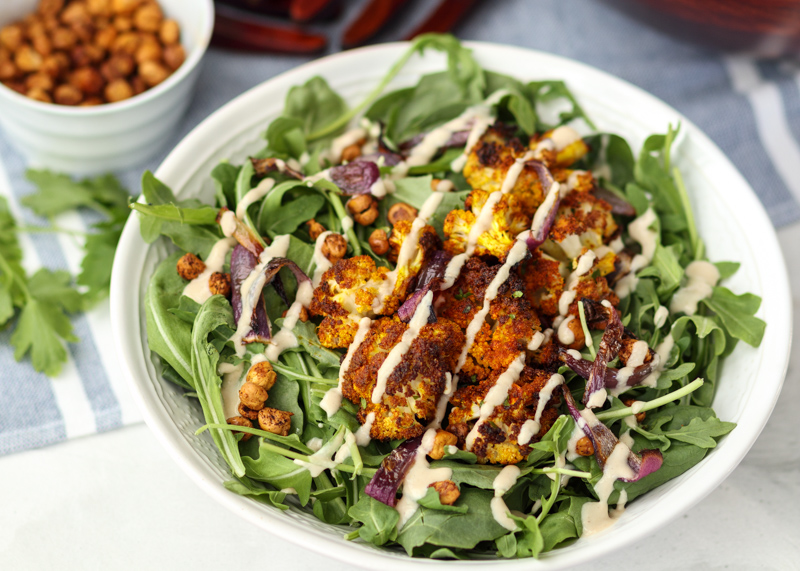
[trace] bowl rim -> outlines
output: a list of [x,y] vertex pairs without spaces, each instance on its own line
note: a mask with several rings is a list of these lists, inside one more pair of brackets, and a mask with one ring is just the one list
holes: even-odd
[[[597,558],[643,538],[679,516],[714,490],[736,467],[750,449],[766,423],[776,402],[787,371],[791,348],[792,320],[792,305],[787,269],[775,231],[763,207],[748,183],[721,150],[691,121],[664,102],[633,84],[581,62],[537,50],[489,42],[462,42],[468,47],[483,51],[500,50],[506,55],[543,57],[573,67],[636,94],[639,98],[679,118],[684,130],[714,155],[743,189],[741,198],[755,226],[766,230],[759,238],[768,248],[765,254],[776,272],[770,276],[770,297],[784,301],[786,310],[769,323],[770,329],[780,331],[786,341],[784,345],[764,349],[770,351],[771,392],[743,413],[759,421],[737,427],[737,448],[717,449],[710,460],[705,457],[696,468],[715,473],[713,484],[703,483],[694,487],[664,517],[629,534],[596,545],[591,554],[551,552],[539,560],[524,559],[446,562],[450,566],[503,565],[506,569],[560,568]],[[144,254],[133,249],[141,246],[138,219],[131,216],[123,232],[113,267],[111,289],[111,314],[117,352],[127,381],[133,386],[132,393],[147,423],[173,458],[196,484],[224,506],[276,536],[317,552],[360,567],[379,565],[407,569],[426,564],[441,564],[437,560],[391,557],[377,550],[356,549],[329,534],[310,528],[295,520],[255,510],[250,500],[230,492],[211,479],[199,456],[153,406],[157,404],[152,394],[146,394],[137,384],[139,375],[147,375],[138,329],[142,315],[131,315],[132,309],[126,305],[125,291],[141,281],[141,267],[135,270],[129,256],[144,260]],[[266,84],[278,81],[295,83],[325,63],[367,52],[383,52],[384,58],[396,56],[410,43],[394,42],[338,53],[304,64],[274,77],[248,90],[214,112],[190,132],[170,153],[155,173],[160,179],[178,175],[180,163],[192,154],[193,140],[210,135],[223,127],[239,105],[257,97]]]
[[98,117],[134,108],[145,104],[170,90],[188,76],[199,63],[209,47],[214,26],[215,15],[214,0],[192,0],[191,9],[195,10],[200,6],[204,17],[198,43],[178,69],[168,76],[166,80],[151,88],[126,100],[98,105],[90,106],[72,106],[38,101],[21,94],[1,83],[0,84],[0,97],[5,97],[13,103],[23,106],[32,112],[44,113],[52,116],[81,118]]

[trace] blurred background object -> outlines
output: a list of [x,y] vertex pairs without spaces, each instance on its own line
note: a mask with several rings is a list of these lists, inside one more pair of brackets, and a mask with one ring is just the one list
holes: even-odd
[[796,0],[601,0],[640,21],[685,40],[709,47],[731,52],[744,53],[770,58],[796,54],[800,51],[800,1]]
[[[248,51],[261,51],[302,54],[321,52],[332,42],[344,48],[358,47],[370,41],[400,14],[414,9],[416,2],[405,0],[372,0],[363,5],[357,15],[347,26],[338,38],[331,37],[324,29],[324,24],[337,20],[343,11],[342,0],[216,0],[217,6],[216,24],[212,44],[218,47]],[[441,0],[425,19],[407,36],[393,39],[410,39],[421,34],[431,32],[451,32],[479,0]]]

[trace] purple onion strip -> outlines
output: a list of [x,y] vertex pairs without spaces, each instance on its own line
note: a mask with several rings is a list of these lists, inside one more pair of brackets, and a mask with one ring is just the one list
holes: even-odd
[[[572,356],[569,352],[562,349],[560,352],[560,359],[573,371],[585,379],[589,378],[592,370],[593,362],[585,359],[578,359]],[[654,360],[634,368],[632,373],[624,383],[623,386],[628,387],[636,386],[644,380],[652,373],[654,365],[657,362]],[[615,389],[619,387],[618,376],[618,369],[606,368],[604,379],[604,386],[608,389]]]
[[416,457],[417,451],[422,441],[422,435],[405,441],[390,453],[383,461],[375,474],[365,488],[365,493],[371,497],[391,507],[395,506],[397,501],[396,496],[398,490],[408,471],[411,467]]
[[[545,200],[539,207],[541,210],[550,201],[549,208],[543,221],[538,227],[532,226],[536,223],[539,210],[537,209],[531,229],[531,235],[527,238],[526,242],[531,253],[542,244],[547,238],[555,220],[558,209],[560,205],[560,193],[549,169],[541,161],[531,160],[525,164],[534,168],[541,183],[542,191],[545,196]],[[550,200],[551,193],[557,194]]]
[[627,216],[635,216],[636,214],[635,208],[628,202],[609,190],[602,187],[597,187],[594,192],[595,196],[610,204],[612,213]]
[[256,159],[251,157],[251,162],[257,175],[264,176],[269,173],[276,171],[299,180],[304,180],[304,175],[288,166],[285,161],[279,159],[271,158]]
[[[416,290],[398,309],[398,316],[400,320],[406,323],[410,322],[420,302],[429,291],[438,291],[439,287],[443,280],[446,268],[452,258],[452,255],[442,250],[438,250],[426,261],[417,277]],[[434,312],[430,312],[429,323],[435,323],[436,319]]]
[[[586,421],[578,410],[570,391],[566,385],[562,385],[562,392],[570,414],[576,423],[593,444],[595,457],[601,470],[605,470],[606,463],[619,441],[610,429],[598,420],[592,423]],[[620,478],[621,481],[634,482],[658,470],[664,461],[660,450],[646,449],[637,454],[631,451],[628,456],[628,464],[635,475],[631,478]]]
[[366,194],[370,192],[372,185],[380,179],[380,171],[378,166],[374,162],[363,160],[361,161],[354,161],[347,164],[333,167],[329,171],[331,179],[341,190],[343,194],[351,196],[356,195]]
[[400,163],[403,159],[401,155],[390,151],[379,151],[358,157],[352,162],[371,162],[376,164],[376,165],[381,163],[381,159],[383,159],[383,166],[391,167]]
[[607,365],[619,352],[621,348],[621,343],[624,327],[617,311],[613,306],[606,308],[608,315],[608,321],[597,351],[583,397],[582,401],[585,406],[590,402],[592,395],[596,392],[605,388]]

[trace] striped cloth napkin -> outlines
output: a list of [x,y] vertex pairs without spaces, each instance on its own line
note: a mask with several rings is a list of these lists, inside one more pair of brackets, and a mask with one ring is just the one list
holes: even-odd
[[[480,3],[456,31],[460,38],[517,45],[559,54],[600,68],[642,87],[678,109],[703,129],[722,149],[754,187],[776,226],[787,225],[800,217],[800,65],[791,61],[757,61],[742,57],[723,56],[684,43],[646,27],[601,3],[582,0],[506,0]],[[140,420],[118,368],[111,339],[107,302],[90,312],[72,317],[76,335],[82,340],[68,347],[70,359],[60,377],[52,379],[34,372],[29,362],[15,363],[7,330],[0,333],[0,455],[63,441],[68,438],[109,430]],[[139,169],[118,174],[134,195],[138,193],[139,174],[146,168],[154,170],[170,148],[206,116],[248,88],[309,60],[303,57],[235,54],[211,49],[206,57],[194,100],[180,130],[158,156]],[[70,235],[30,234],[22,237],[28,271],[43,266],[77,273],[82,254],[79,241]],[[19,199],[34,190],[24,177],[25,163],[0,132],[0,194],[9,197],[20,224],[30,225],[45,223],[19,204]],[[380,42],[400,38],[413,29],[428,8],[420,6],[413,14],[399,16]],[[84,231],[93,221],[88,213],[73,213],[58,219],[58,225]],[[342,27],[360,11],[364,1],[347,3],[345,15],[330,34],[338,38]]]

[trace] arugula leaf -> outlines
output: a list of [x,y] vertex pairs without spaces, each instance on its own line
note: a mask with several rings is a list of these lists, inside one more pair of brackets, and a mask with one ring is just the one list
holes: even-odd
[[377,546],[383,545],[388,541],[393,541],[397,535],[396,527],[399,520],[399,512],[367,495],[363,495],[359,501],[348,512],[353,521],[363,524],[359,529],[359,537],[364,540]]
[[725,287],[717,286],[713,288],[711,297],[705,299],[701,302],[718,315],[728,334],[735,338],[743,341],[754,347],[760,346],[766,326],[764,321],[754,316],[761,304],[761,298],[750,293],[739,295],[733,293]]
[[247,477],[268,483],[279,490],[293,488],[296,493],[301,504],[304,505],[308,503],[310,497],[312,485],[312,477],[309,471],[303,466],[296,464],[290,459],[274,452],[262,445],[258,451],[258,457],[254,458],[244,455],[241,458]]
[[285,511],[289,509],[289,506],[285,505],[284,501],[287,493],[269,489],[249,478],[243,477],[227,481],[223,484],[225,488],[237,494],[250,497],[256,500],[278,508]]
[[44,217],[51,217],[79,207],[89,207],[102,213],[109,214],[111,208],[126,206],[130,197],[127,191],[122,187],[117,178],[110,174],[105,175],[92,179],[85,179],[81,181],[74,181],[69,175],[56,173],[46,170],[39,170],[29,169],[26,173],[26,178],[37,186],[37,191],[22,198],[21,203],[30,208],[37,214]]

